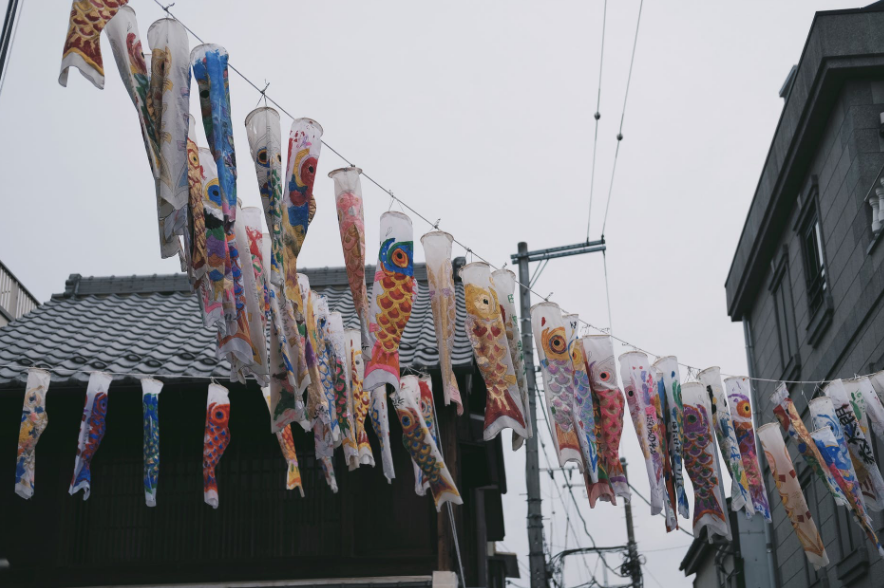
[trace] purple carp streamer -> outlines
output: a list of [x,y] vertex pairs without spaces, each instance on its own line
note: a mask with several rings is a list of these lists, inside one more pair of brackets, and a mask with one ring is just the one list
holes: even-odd
[[103,29],[129,0],[73,0],[71,10],[68,30],[65,40],[59,80],[60,85],[67,87],[68,70],[72,66],[80,70],[81,74],[100,89],[104,89],[104,74],[102,57],[100,47],[100,36]]
[[334,170],[327,175],[334,180],[335,203],[348,281],[355,309],[360,322],[363,336],[368,340],[368,299],[365,276],[366,248],[363,203],[360,177],[362,170],[353,166]]
[[840,424],[843,435],[847,443],[850,453],[866,502],[866,507],[870,510],[879,511],[884,510],[884,481],[875,459],[871,444],[862,429],[862,420],[857,416],[864,416],[863,407],[860,403],[861,395],[855,390],[851,390],[854,394],[849,394],[842,380],[835,380],[825,385],[824,394],[832,400],[836,417]]
[[624,412],[625,402],[622,391],[618,387],[612,339],[607,335],[591,335],[581,339],[584,349],[584,356],[592,394],[595,417],[597,447],[599,456],[599,483],[589,485],[588,492],[591,508],[598,499],[616,504],[617,495],[629,501],[631,494],[619,456],[619,448],[624,422]]
[[787,515],[809,561],[816,569],[828,565],[829,561],[825,547],[810,513],[788,451],[783,440],[781,430],[776,423],[768,423],[758,429],[758,437],[764,449],[769,466]]
[[455,485],[454,481],[428,428],[420,406],[420,396],[418,379],[414,376],[405,376],[404,379],[414,379],[406,385],[400,385],[390,396],[403,430],[403,444],[420,470],[423,477],[419,481],[426,479],[436,507],[439,512],[445,503],[462,504],[462,499]]
[[[492,271],[492,283],[499,302],[504,323],[510,352],[520,394],[521,403],[527,413],[529,402],[526,373],[525,369],[518,315],[516,309],[514,298],[515,294],[516,277],[514,273],[506,269]],[[514,434],[512,441],[512,446],[514,451],[519,449],[524,442],[524,438]],[[526,419],[526,428],[529,439],[533,434],[531,420]]]
[[493,439],[505,428],[510,428],[521,437],[527,437],[526,417],[525,408],[521,403],[521,398],[506,336],[504,323],[496,293],[493,286],[489,264],[482,262],[466,264],[459,272],[464,284],[466,312],[465,329],[473,349],[477,364],[486,386],[487,393],[483,437],[487,441]]
[[689,504],[684,486],[683,465],[684,427],[683,420],[683,407],[679,369],[676,357],[672,356],[667,356],[659,359],[652,365],[659,370],[665,395],[661,395],[661,401],[665,400],[664,419],[670,467],[670,475],[675,497],[678,512],[684,519],[690,519]]
[[544,386],[544,394],[551,424],[557,456],[561,467],[570,461],[576,462],[582,471],[584,467],[581,450],[574,424],[572,413],[573,399],[573,372],[568,346],[568,340],[560,307],[552,302],[542,302],[532,306],[530,310],[532,329],[535,340]]
[[34,495],[35,479],[35,450],[40,437],[48,425],[48,415],[46,411],[46,399],[51,378],[50,373],[45,370],[37,368],[29,368],[21,418],[17,453],[15,483],[15,493],[25,499],[29,499]]
[[160,465],[158,399],[163,386],[162,382],[153,378],[141,378],[142,390],[143,427],[144,480],[145,502],[148,507],[156,507],[159,467]]
[[783,428],[789,435],[795,443],[806,464],[812,468],[828,489],[837,503],[845,506],[849,503],[835,476],[828,467],[805,426],[789,396],[785,385],[781,384],[771,398],[774,413]]
[[105,434],[109,387],[112,380],[112,375],[102,372],[91,372],[88,383],[84,407],[80,428],[73,478],[69,490],[69,494],[73,495],[83,489],[83,499],[88,500],[91,490],[91,462]]
[[729,377],[724,380],[729,404],[732,409],[731,414],[743,464],[750,490],[750,494],[755,511],[762,514],[766,520],[770,521],[771,517],[767,494],[758,460],[752,413],[752,408],[750,400],[751,395],[749,379],[745,377]]
[[446,406],[452,402],[456,403],[458,415],[463,414],[463,405],[458,386],[452,367],[451,355],[453,350],[456,325],[456,305],[451,252],[453,237],[448,233],[441,231],[432,231],[420,237],[425,253],[428,284],[439,356],[439,362],[443,385],[443,396]]
[[684,413],[684,449],[683,454],[685,468],[694,486],[693,531],[695,537],[699,537],[702,529],[707,527],[707,535],[711,541],[716,534],[730,541],[732,537],[725,512],[726,504],[721,486],[720,469],[717,456],[711,418],[711,402],[704,386],[698,382],[686,382],[682,388],[682,398]]
[[755,512],[738,442],[726,396],[721,382],[720,371],[719,367],[710,367],[698,373],[698,379],[706,388],[711,400],[713,423],[723,459],[730,473],[732,482],[731,493],[731,508],[735,511],[745,510],[746,517],[751,517]]
[[661,429],[658,424],[658,409],[660,402],[658,389],[654,373],[646,354],[636,351],[619,356],[621,378],[623,382],[627,401],[636,433],[645,461],[651,492],[650,500],[652,516],[661,513],[664,509],[666,491],[664,477],[664,462],[667,458],[663,448],[663,440],[660,436]]

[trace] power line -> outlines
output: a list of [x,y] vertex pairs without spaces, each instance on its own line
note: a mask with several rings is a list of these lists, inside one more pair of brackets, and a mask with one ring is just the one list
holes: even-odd
[[[651,503],[640,493],[638,491],[630,482],[629,486],[635,494],[639,496],[645,503],[651,506]],[[686,530],[679,526],[678,530],[693,538],[695,536]],[[661,512],[660,515],[665,517],[665,514]]]
[[619,153],[620,146],[623,138],[623,128],[630,86],[640,27],[641,18],[643,6],[643,0],[640,0],[640,5],[638,13],[636,28],[626,87],[620,124],[617,139],[617,143],[612,170],[611,180],[609,186],[609,192],[606,205],[601,235],[604,237],[607,218],[609,210],[612,191]]
[[604,48],[606,24],[607,0],[605,0],[603,11],[603,20],[599,66],[599,75],[597,101],[596,111],[594,115],[595,123],[592,164],[590,196],[586,238],[589,242],[590,236],[594,187],[594,178],[595,174],[598,137],[599,120],[601,116],[600,109]]

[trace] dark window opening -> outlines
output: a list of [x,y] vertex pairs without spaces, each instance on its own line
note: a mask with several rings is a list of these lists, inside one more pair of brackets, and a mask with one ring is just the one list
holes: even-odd
[[797,366],[798,344],[793,302],[787,257],[785,252],[779,263],[775,266],[773,279],[770,288],[774,306],[774,312],[777,330],[777,338],[783,375],[785,377],[791,374]]
[[800,235],[808,298],[808,310],[811,317],[822,305],[827,288],[826,279],[826,267],[822,244],[822,237],[818,215],[815,210],[813,215],[802,225]]

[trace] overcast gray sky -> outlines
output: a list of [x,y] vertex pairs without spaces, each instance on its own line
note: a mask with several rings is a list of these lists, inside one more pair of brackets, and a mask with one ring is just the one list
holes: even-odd
[[[294,115],[316,118],[325,128],[324,139],[401,198],[497,266],[506,262],[520,240],[534,249],[578,242],[586,238],[603,1],[511,2],[251,2],[178,0],[172,11],[204,39],[227,47],[232,63],[257,82],[270,81],[269,93]],[[746,372],[741,326],[727,318],[723,284],[783,104],[777,92],[800,54],[815,11],[859,6],[852,2],[803,0],[722,2],[648,0],[645,4],[606,234],[614,334],[653,352],[696,366],[720,365],[726,374]],[[56,83],[70,6],[70,0],[26,1],[0,103],[0,258],[42,302],[63,289],[67,275],[149,274],[178,272],[177,261],[159,259],[153,187],[135,112],[121,82],[107,40],[102,43],[107,82],[100,92],[73,70],[66,89]],[[609,2],[591,238],[600,236],[639,5],[638,0]],[[595,325],[608,325],[602,258],[598,254],[551,261],[535,288]],[[636,499],[636,533],[646,564],[646,585],[688,586],[677,567],[691,538],[677,532],[667,536],[663,520]],[[299,261],[305,267],[344,265],[328,172],[344,164],[327,149],[321,154],[315,190],[319,208]],[[258,94],[231,71],[230,92],[240,164],[238,190],[245,205],[261,205],[242,122],[258,101]],[[524,451],[508,455],[505,546],[526,563]],[[543,480],[547,537],[553,552],[589,543],[571,505],[570,514],[576,533],[566,530],[566,510],[558,500],[563,480]],[[589,509],[582,488],[574,490],[590,531],[601,546],[626,543],[622,506]],[[365,211],[370,256],[376,251],[379,218],[391,199],[364,181]],[[631,422],[624,429],[622,452],[630,461],[631,482],[647,496],[648,484]],[[591,571],[603,577],[595,557],[569,559],[566,574],[568,586],[586,582]],[[150,0],[132,0],[142,35],[163,12]],[[430,227],[415,217],[415,242]],[[518,586],[528,585],[525,569]],[[283,115],[283,134],[291,122]]]

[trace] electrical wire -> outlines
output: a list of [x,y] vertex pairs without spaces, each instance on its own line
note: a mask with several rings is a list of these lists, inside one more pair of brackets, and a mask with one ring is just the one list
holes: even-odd
[[594,185],[594,179],[596,167],[596,161],[598,138],[599,121],[601,116],[600,109],[600,104],[602,84],[602,78],[605,36],[606,26],[607,0],[605,0],[603,11],[603,23],[601,39],[601,45],[599,67],[599,76],[597,98],[597,107],[594,115],[595,123],[593,149],[591,179],[589,206],[586,238],[588,242],[590,238]]
[[[631,483],[628,483],[629,486],[635,494],[639,496],[645,503],[651,506],[651,503],[640,493],[638,491]],[[680,527],[679,528],[680,531],[693,538],[695,535]],[[665,517],[665,514],[661,512],[659,515]]]
[[634,62],[639,34],[643,5],[643,0],[640,0],[640,4],[638,14],[635,34],[626,87],[620,124],[617,139],[617,143],[612,170],[611,180],[609,184],[609,192],[606,205],[601,235],[604,239],[606,223],[608,215],[619,153],[620,146],[623,138],[623,131],[627,102],[630,88]]

